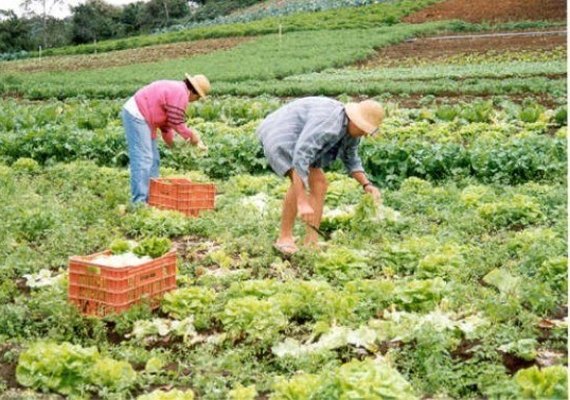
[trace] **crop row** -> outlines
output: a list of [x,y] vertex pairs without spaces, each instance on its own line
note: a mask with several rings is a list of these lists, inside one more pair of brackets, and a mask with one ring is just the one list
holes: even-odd
[[[498,181],[507,183],[559,179],[566,174],[566,143],[564,129],[559,137],[550,136],[551,126],[546,118],[554,118],[536,106],[520,109],[520,115],[531,119],[527,122],[517,120],[494,125],[489,123],[495,114],[490,103],[475,103],[461,111],[449,106],[411,116],[419,120],[409,126],[410,116],[395,110],[395,116],[387,119],[380,138],[365,141],[361,148],[361,157],[371,177],[381,185],[397,185],[411,175],[433,180],[438,180],[456,176],[472,176],[483,181]],[[27,127],[10,117],[17,107],[5,115],[9,130],[0,135],[0,156],[9,163],[23,157],[31,158],[41,163],[47,163],[80,159],[95,160],[99,165],[124,166],[128,161],[123,130],[117,117],[117,103],[111,103],[101,109],[100,113],[77,115],[78,120],[43,123],[32,113],[27,116],[35,122]],[[255,129],[260,120],[253,120],[236,128],[219,122],[202,122],[198,119],[190,124],[201,133],[209,148],[209,153],[206,157],[196,154],[193,148],[180,144],[173,149],[162,147],[163,164],[174,168],[197,169],[216,179],[243,173],[259,174],[268,171],[261,147],[255,135]],[[45,110],[44,118],[64,109],[64,104]],[[268,102],[269,109],[259,108],[263,115],[276,105]],[[75,110],[88,105],[80,103],[70,107]]]
[[[343,34],[343,40],[338,42],[338,34],[333,31],[315,31],[310,35],[300,32],[287,33],[281,37],[277,35],[268,35],[242,44],[229,51],[221,51],[186,59],[167,60],[100,70],[72,72],[23,74],[19,73],[4,75],[0,75],[0,93],[23,93],[32,98],[88,96],[86,97],[125,97],[132,93],[140,86],[158,79],[181,79],[187,72],[207,74],[213,84],[214,92],[221,81],[238,82],[246,80],[264,81],[270,79],[278,79],[288,76],[344,66],[372,55],[376,48],[399,42],[417,35],[432,33],[445,28],[445,22],[419,25],[400,25],[389,28],[359,29],[346,30]],[[322,53],[321,48],[335,48],[334,52]]]
[[[438,138],[445,142],[455,136],[458,141],[472,140],[482,127],[470,124],[477,123],[490,124],[487,129],[492,135],[509,136],[520,134],[524,136],[526,131],[534,131],[541,134],[553,128],[566,126],[567,120],[566,105],[551,110],[535,102],[526,100],[519,104],[498,97],[488,101],[477,100],[469,102],[435,104],[431,96],[419,100],[423,108],[409,108],[399,105],[389,98],[380,97],[376,98],[383,103],[387,114],[383,126],[383,135],[407,138],[408,136]],[[100,100],[68,99],[64,101],[34,102],[14,100],[0,100],[0,132],[20,131],[24,132],[38,127],[51,128],[61,127],[70,130],[74,127],[94,131],[108,127],[112,129],[120,125],[118,116],[125,100]],[[229,128],[247,125],[260,120],[288,101],[270,96],[260,98],[230,97],[211,97],[191,104],[187,111],[190,124],[211,122],[219,123],[217,129],[223,131],[224,124]],[[340,96],[338,100],[346,103],[353,100],[347,96]],[[457,125],[446,125],[445,122],[453,122]],[[476,129],[469,133],[472,128]]]
[[522,78],[527,77],[545,75],[562,77],[566,75],[567,66],[565,61],[559,60],[558,61],[536,62],[506,62],[500,63],[492,62],[483,64],[467,65],[433,65],[420,67],[369,69],[358,69],[328,70],[301,75],[291,76],[284,79],[288,82],[316,82],[359,81],[372,82],[389,80],[396,81],[436,80],[445,78],[453,80],[462,80],[472,78],[485,78],[502,79],[516,77]]
[[[80,97],[97,98],[128,97],[141,86],[156,79],[179,79],[186,72],[206,72],[213,83],[213,94],[245,95],[250,96],[266,95],[287,96],[356,94],[373,95],[392,94],[399,95],[418,94],[455,95],[544,94],[553,97],[566,97],[566,64],[558,60],[536,62],[524,61],[467,65],[433,65],[428,68],[391,68],[364,70],[350,69],[336,69],[365,59],[375,53],[376,49],[400,42],[410,37],[434,33],[450,27],[451,23],[432,23],[419,25],[397,25],[390,28],[352,29],[343,32],[343,40],[339,42],[335,31],[316,31],[309,36],[302,32],[265,36],[240,45],[230,50],[216,52],[187,59],[170,60],[105,69],[52,74],[47,72],[28,74],[18,73],[0,74],[0,93],[20,94],[33,99]],[[318,49],[331,47],[336,50],[325,55]],[[319,48],[315,48],[314,42],[319,42]]]
[[350,81],[330,82],[326,80],[294,83],[286,81],[246,81],[237,83],[225,82],[220,82],[216,90],[219,94],[250,96],[257,96],[266,94],[277,96],[301,96],[314,94],[329,96],[335,96],[343,94],[376,96],[385,94],[398,95],[427,95],[450,96],[465,96],[469,95],[480,96],[503,95],[543,95],[557,97],[566,96],[567,79],[552,79],[544,77],[530,77],[525,78],[488,79],[482,78],[470,78],[462,80],[456,80],[444,78],[425,81],[394,81],[390,80],[373,82],[363,81]]
[[[104,398],[130,397],[158,384],[189,388],[205,400],[223,397],[239,383],[277,399],[288,393],[325,393],[329,390],[347,390],[346,383],[363,376],[358,388],[379,387],[414,396],[444,394],[451,397],[520,396],[522,388],[537,394],[541,384],[555,386],[558,394],[567,390],[563,376],[536,373],[531,384],[520,377],[534,370],[524,370],[514,379],[503,357],[539,364],[543,354],[550,354],[555,364],[563,364],[567,337],[565,326],[538,329],[545,322],[558,323],[559,308],[567,302],[565,185],[530,182],[518,186],[482,185],[469,178],[435,185],[419,178],[407,178],[397,190],[384,189],[384,206],[378,209],[350,178],[328,173],[330,183],[326,206],[337,213],[326,216],[333,236],[320,253],[304,252],[287,262],[275,258],[270,249],[279,219],[279,206],[288,184],[279,177],[240,175],[219,183],[217,210],[189,220],[180,214],[144,208],[124,213],[128,195],[128,174],[122,169],[99,167],[88,161],[42,167],[32,160],[21,159],[10,166],[0,166],[0,208],[5,222],[0,226],[0,252],[2,259],[0,294],[0,337],[12,351],[5,357],[17,358],[19,381],[29,387],[47,387],[61,393],[94,393]],[[64,268],[69,254],[85,254],[105,248],[113,236],[139,238],[157,234],[180,239],[180,289],[163,299],[161,319],[144,308],[103,320],[81,317],[66,301]],[[48,285],[20,292],[21,275],[37,273],[43,268],[49,268],[48,274],[62,278]],[[364,373],[377,369],[383,370],[380,380]],[[386,357],[387,363],[373,364],[372,359]],[[352,214],[346,219],[342,213],[352,207]],[[183,371],[191,365],[191,376]],[[200,179],[195,171],[188,176]]]
[[534,50],[530,49],[506,50],[502,50],[494,49],[473,53],[466,49],[462,52],[454,54],[443,54],[439,56],[422,57],[422,55],[411,55],[396,58],[378,57],[370,63],[376,68],[383,67],[416,68],[420,66],[430,66],[434,64],[453,65],[468,65],[496,63],[527,62],[552,62],[565,60],[567,57],[567,51],[565,46],[559,46],[552,49],[546,49]]

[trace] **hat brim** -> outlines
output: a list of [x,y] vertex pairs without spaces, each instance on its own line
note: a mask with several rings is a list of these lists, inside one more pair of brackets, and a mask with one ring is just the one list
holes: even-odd
[[349,103],[345,105],[346,113],[349,119],[360,129],[366,133],[370,135],[374,134],[377,130],[378,127],[371,124],[367,122],[364,118],[361,113],[361,109],[358,103]]
[[201,98],[205,98],[206,97],[206,93],[201,89],[196,81],[193,77],[186,73],[185,75],[186,79],[188,79],[192,85],[193,87]]

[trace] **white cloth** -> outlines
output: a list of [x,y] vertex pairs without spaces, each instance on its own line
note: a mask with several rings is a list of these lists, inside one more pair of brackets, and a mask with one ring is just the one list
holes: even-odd
[[124,108],[126,110],[134,117],[138,119],[144,120],[145,119],[141,113],[139,109],[135,100],[134,96],[133,96],[125,103]]

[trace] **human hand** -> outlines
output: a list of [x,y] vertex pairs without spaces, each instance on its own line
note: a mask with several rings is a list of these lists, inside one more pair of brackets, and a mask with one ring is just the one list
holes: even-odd
[[200,139],[196,145],[196,146],[199,151],[204,153],[207,154],[208,150],[208,148]]
[[364,190],[365,192],[371,194],[374,200],[377,204],[380,204],[382,200],[381,197],[381,193],[379,189],[374,186],[370,184],[364,188]]
[[310,225],[314,225],[313,223],[314,217],[315,215],[314,210],[311,206],[307,201],[300,201],[297,205],[298,216],[306,223]]

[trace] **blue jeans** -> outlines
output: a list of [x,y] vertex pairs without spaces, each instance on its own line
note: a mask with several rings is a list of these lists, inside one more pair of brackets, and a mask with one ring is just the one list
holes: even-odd
[[160,156],[158,150],[157,141],[152,139],[150,129],[146,121],[135,117],[127,111],[123,109],[121,115],[126,134],[130,164],[130,182],[132,198],[131,199],[133,203],[142,202],[148,202],[150,178],[159,177]]

